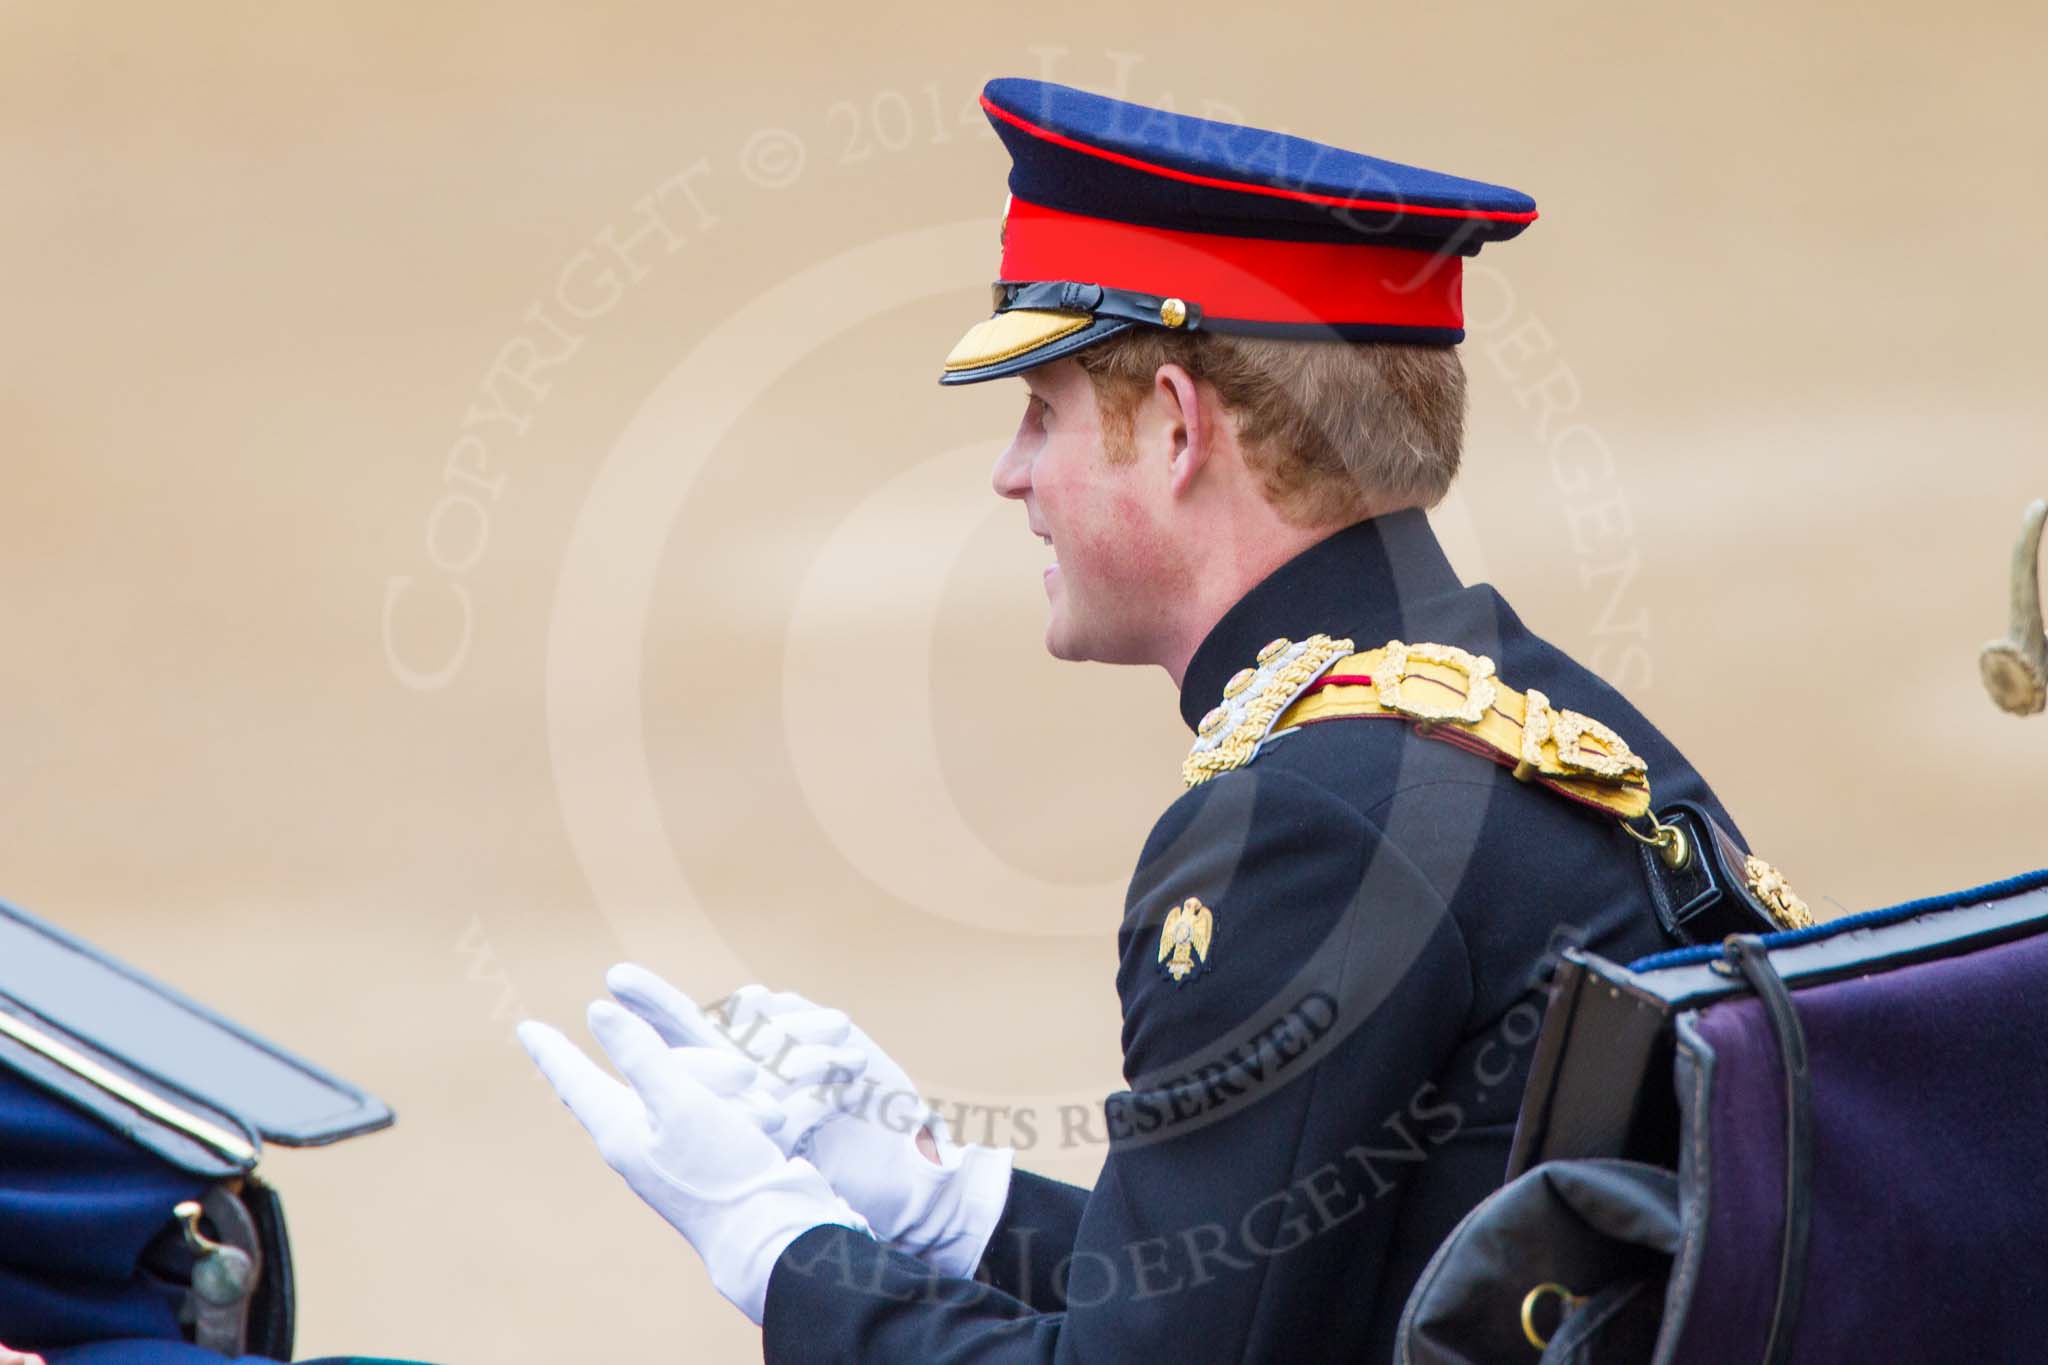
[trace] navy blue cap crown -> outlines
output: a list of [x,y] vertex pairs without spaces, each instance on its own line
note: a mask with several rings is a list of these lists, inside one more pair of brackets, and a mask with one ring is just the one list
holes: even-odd
[[1537,217],[1534,199],[1513,189],[1368,156],[1288,134],[1155,109],[1036,79],[999,77],[986,85],[982,102],[1013,160],[1008,188],[1019,198],[1066,211],[1145,225],[1283,240],[1346,242],[1368,236],[1379,244],[1473,255],[1483,243],[1511,239]]

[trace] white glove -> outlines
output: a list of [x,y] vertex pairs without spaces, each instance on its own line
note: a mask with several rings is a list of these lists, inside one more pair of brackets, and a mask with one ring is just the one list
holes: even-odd
[[[921,1258],[945,1275],[972,1277],[1007,1201],[1013,1158],[1012,1149],[956,1144],[901,1068],[841,1012],[821,1008],[800,996],[749,985],[734,994],[728,1022],[707,1015],[684,995],[646,969],[623,963],[606,975],[616,997],[683,1053],[709,1047],[740,1048],[762,1066],[753,1093],[777,1106],[786,1120],[771,1136],[784,1152],[808,1157],[883,1241]],[[816,1082],[825,1053],[857,1063],[845,1077]],[[917,1134],[930,1133],[938,1161],[918,1149]]]
[[814,1226],[839,1223],[867,1233],[868,1228],[807,1161],[787,1159],[763,1133],[755,1114],[706,1087],[705,1079],[728,1083],[736,1069],[670,1049],[645,1022],[606,1000],[589,1007],[589,1028],[629,1085],[610,1077],[558,1031],[529,1019],[518,1026],[519,1038],[565,1105],[591,1135],[604,1159],[646,1203],[683,1234],[702,1258],[717,1290],[759,1325],[770,1273],[788,1245]]
[[778,1121],[762,1125],[788,1156],[804,1155],[817,1126],[844,1113],[862,1115],[911,1133],[928,1124],[943,1133],[943,1122],[918,1100],[900,1069],[871,1077],[867,1053],[848,1043],[856,1037],[867,1050],[880,1054],[841,1011],[813,1007],[791,995],[804,1009],[781,1008],[771,1020],[757,1004],[769,994],[760,986],[743,987],[730,998],[727,1017],[707,1013],[663,979],[634,964],[618,964],[605,977],[617,1000],[649,1023],[673,1048],[698,1051],[750,1069],[748,1076],[721,1069],[714,1081],[705,1063],[697,1062],[710,1089],[735,1098],[744,1092],[755,1112],[774,1112]]

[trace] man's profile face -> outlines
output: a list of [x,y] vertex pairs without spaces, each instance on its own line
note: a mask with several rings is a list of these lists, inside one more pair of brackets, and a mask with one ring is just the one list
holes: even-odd
[[995,464],[992,481],[997,494],[1023,502],[1031,532],[1050,539],[1053,562],[1043,574],[1050,612],[1045,638],[1047,650],[1057,658],[1125,663],[1156,662],[1164,621],[1160,606],[1167,489],[1163,471],[1144,458],[1142,441],[1135,457],[1111,462],[1093,383],[1074,360],[1061,359],[1023,373],[1027,402],[1014,438]]

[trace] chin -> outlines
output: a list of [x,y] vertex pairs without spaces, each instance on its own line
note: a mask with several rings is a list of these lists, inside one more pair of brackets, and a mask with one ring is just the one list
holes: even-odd
[[1053,658],[1065,661],[1087,661],[1092,657],[1083,632],[1077,629],[1064,602],[1055,601],[1051,606],[1044,634],[1044,648]]
[[1076,628],[1075,624],[1056,613],[1047,625],[1043,642],[1049,655],[1063,661],[1126,664],[1150,662],[1131,641],[1108,638]]
[[1053,658],[1065,661],[1087,661],[1090,657],[1072,638],[1059,619],[1055,617],[1047,623],[1044,638],[1045,649]]

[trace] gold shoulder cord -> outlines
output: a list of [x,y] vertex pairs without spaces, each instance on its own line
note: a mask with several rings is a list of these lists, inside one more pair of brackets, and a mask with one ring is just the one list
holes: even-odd
[[1293,687],[1281,703],[1272,732],[1338,718],[1394,718],[1418,722],[1418,733],[1469,748],[1510,766],[1521,780],[1539,782],[1568,797],[1629,820],[1649,814],[1650,790],[1645,763],[1610,726],[1579,712],[1554,706],[1541,691],[1518,692],[1499,681],[1492,659],[1452,646],[1394,640],[1382,647],[1336,658],[1315,672],[1323,685],[1303,696],[1313,678]]
[[[1304,725],[1335,719],[1384,718],[1411,720],[1420,735],[1459,745],[1511,767],[1518,780],[1538,782],[1569,798],[1613,814],[1629,836],[1656,849],[1666,866],[1683,870],[1700,854],[1682,828],[1659,821],[1652,811],[1646,764],[1611,727],[1578,711],[1555,707],[1541,691],[1518,692],[1499,681],[1493,659],[1452,646],[1394,640],[1377,649],[1354,653],[1352,641],[1317,634],[1299,642],[1277,639],[1260,651],[1256,667],[1242,670],[1225,685],[1223,702],[1203,718],[1182,772],[1189,787],[1251,762],[1270,739]],[[1810,911],[1771,864],[1750,855],[1742,872],[1748,889],[1780,925],[1793,929],[1815,923]],[[1633,822],[1644,817],[1651,827],[1645,834]]]

